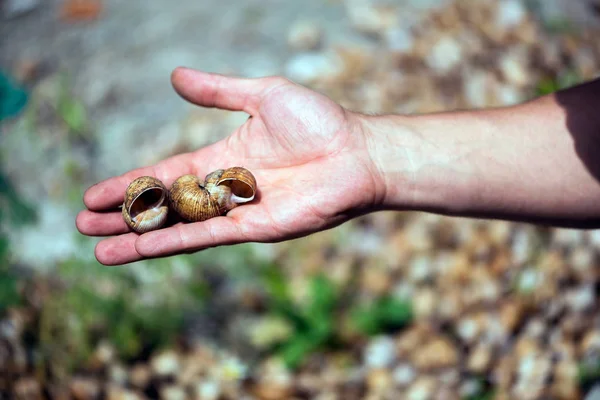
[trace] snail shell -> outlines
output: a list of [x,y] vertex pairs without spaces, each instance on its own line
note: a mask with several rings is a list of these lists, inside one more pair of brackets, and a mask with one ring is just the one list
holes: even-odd
[[177,179],[171,188],[169,197],[171,206],[182,218],[194,222],[203,221],[226,213],[239,205],[253,200],[256,192],[256,180],[250,171],[241,167],[234,167],[223,170],[217,170],[207,175],[203,183],[196,175],[185,175]]
[[144,176],[136,179],[129,185],[125,193],[125,197],[122,209],[122,214],[125,221],[130,228],[139,233],[143,233],[160,228],[166,222],[168,213],[168,205],[167,201],[168,193],[167,189],[161,181],[153,177],[148,176]]

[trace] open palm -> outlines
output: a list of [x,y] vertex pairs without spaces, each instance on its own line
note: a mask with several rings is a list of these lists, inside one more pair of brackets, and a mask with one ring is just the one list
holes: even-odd
[[[192,252],[215,246],[247,242],[275,242],[298,237],[337,225],[378,204],[379,178],[372,166],[357,116],[345,110],[327,97],[281,78],[240,79],[180,68],[173,72],[172,80],[175,88],[182,97],[195,104],[248,113],[251,117],[227,138],[196,151],[171,157],[151,167],[137,169],[94,185],[84,195],[85,210],[77,216],[77,228],[84,234],[94,236],[112,236],[97,244],[96,257],[101,263],[109,265],[124,264],[142,259]],[[253,202],[234,209],[224,216],[201,222],[179,224],[141,235],[129,231],[116,207],[122,203],[125,189],[133,179],[145,175],[155,176],[169,187],[179,176],[190,173],[203,177],[214,169],[242,166],[251,170],[257,179],[258,195]]]

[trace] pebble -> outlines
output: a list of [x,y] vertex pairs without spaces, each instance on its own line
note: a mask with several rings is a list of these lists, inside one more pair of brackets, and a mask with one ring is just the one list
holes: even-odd
[[173,350],[168,350],[164,352],[157,355],[152,358],[150,363],[152,371],[154,374],[160,377],[173,376],[177,375],[180,369],[180,364],[178,356]]
[[142,363],[138,363],[131,368],[129,375],[129,379],[132,385],[137,388],[142,389],[147,387],[152,375],[151,368],[147,365]]
[[414,365],[421,370],[427,370],[445,368],[455,366],[459,360],[459,355],[456,346],[447,339],[440,338],[436,338],[421,346],[417,352],[413,356]]
[[427,400],[431,399],[435,390],[437,386],[435,379],[428,376],[424,376],[419,378],[416,382],[412,384],[409,388],[406,396],[407,400]]
[[300,53],[294,56],[286,63],[285,70],[285,76],[296,82],[303,84],[310,84],[319,81],[327,81],[341,75],[344,67],[341,59],[335,54],[315,52],[308,52],[304,53]]
[[321,44],[323,32],[317,23],[313,21],[302,20],[294,23],[290,28],[288,32],[287,41],[288,45],[294,50],[299,51],[305,51],[316,50]]
[[486,372],[491,365],[492,359],[492,350],[490,346],[485,344],[479,344],[471,351],[467,362],[467,366],[468,370],[474,373],[478,374],[482,374]]
[[195,387],[195,396],[197,400],[217,400],[220,398],[222,390],[220,385],[218,381],[212,380],[204,380],[197,383]]
[[71,393],[76,400],[86,400],[95,399],[99,397],[101,389],[100,383],[97,380],[90,378],[77,377],[72,380],[70,384]]
[[169,385],[162,388],[160,392],[162,400],[186,400],[188,397],[185,390],[179,386],[173,385]]
[[427,66],[436,72],[442,74],[446,73],[457,66],[461,60],[463,50],[460,44],[454,39],[445,35],[435,43],[426,59]]
[[407,386],[416,378],[417,374],[416,370],[409,364],[403,363],[396,366],[392,372],[392,376],[395,383],[400,386]]
[[364,355],[365,364],[370,368],[383,368],[388,367],[396,360],[396,353],[395,349],[396,345],[393,339],[387,336],[383,336],[372,339],[365,348]]
[[525,7],[523,2],[518,0],[503,0],[498,2],[498,9],[496,15],[496,24],[504,28],[512,28],[522,23],[527,15],[527,11]]

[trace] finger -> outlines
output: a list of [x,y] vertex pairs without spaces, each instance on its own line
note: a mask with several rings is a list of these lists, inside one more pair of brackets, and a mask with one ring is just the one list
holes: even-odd
[[210,73],[179,67],[173,71],[171,78],[174,87],[178,94],[191,103],[205,107],[213,107],[235,111],[243,111],[251,115],[256,114],[260,104],[262,96],[267,89],[288,82],[282,78],[273,77],[252,79],[248,78],[230,77],[218,74]]
[[83,200],[85,205],[89,210],[96,211],[101,211],[113,208],[123,203],[125,190],[132,181],[141,176],[151,176],[159,178],[168,188],[176,178],[185,174],[192,173],[191,154],[182,154],[167,159],[153,166],[135,169],[120,176],[110,178],[94,185],[85,192]]
[[99,213],[83,210],[76,216],[76,226],[80,233],[90,236],[110,236],[130,232],[130,230],[124,221],[121,212]]
[[130,233],[114,237],[103,240],[96,245],[95,252],[96,259],[102,264],[107,266],[116,265],[120,265],[141,260],[143,257],[135,250],[135,243],[138,237],[138,235],[134,233]]
[[224,216],[210,219],[203,222],[176,225],[170,228],[146,233],[138,238],[135,244],[136,250],[139,254],[145,257],[160,257],[185,252],[192,252],[220,245],[233,244],[247,241],[234,218]]

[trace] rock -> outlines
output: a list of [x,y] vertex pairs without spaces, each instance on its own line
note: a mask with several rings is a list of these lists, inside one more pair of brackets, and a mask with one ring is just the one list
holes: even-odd
[[293,385],[293,377],[281,362],[275,359],[270,359],[261,365],[256,375],[258,380],[251,389],[252,393],[262,400],[276,400],[290,397],[294,390]]
[[88,400],[100,398],[99,397],[101,390],[101,386],[99,382],[93,378],[77,377],[71,381],[70,385],[70,389],[71,393],[76,400]]
[[481,333],[483,328],[480,319],[475,316],[466,316],[461,318],[456,325],[456,333],[460,339],[466,343],[473,343]]
[[443,36],[435,43],[425,61],[428,67],[432,69],[435,73],[443,74],[448,72],[459,64],[462,58],[462,48],[459,42],[457,42],[454,38],[447,36]]
[[156,376],[161,377],[173,376],[177,375],[180,369],[180,362],[177,353],[171,350],[167,350],[153,357],[150,362],[151,367],[152,371]]
[[532,79],[525,66],[527,60],[526,56],[521,54],[522,52],[512,52],[501,57],[499,64],[500,70],[505,80],[510,84],[519,87],[524,87],[531,84]]
[[410,384],[416,378],[417,374],[415,369],[411,365],[406,363],[398,364],[394,369],[392,373],[392,377],[396,385],[402,386],[406,386]]
[[469,371],[478,374],[482,374],[486,373],[491,365],[492,359],[492,349],[489,345],[485,344],[478,344],[470,353],[467,363],[467,367]]
[[364,358],[366,366],[370,368],[383,368],[388,367],[396,360],[395,343],[392,338],[386,336],[382,336],[371,340],[364,350]]
[[587,394],[584,400],[599,400],[600,398],[600,384],[595,384]]
[[334,79],[342,74],[344,67],[342,60],[337,55],[330,53],[307,52],[298,54],[293,57],[286,63],[285,70],[285,75],[292,80],[302,84],[313,84],[319,81],[326,81]]
[[32,377],[22,377],[15,381],[13,390],[16,398],[20,400],[41,400],[44,398],[42,394],[42,389],[36,379]]
[[449,340],[441,338],[436,338],[423,345],[413,356],[413,362],[415,366],[421,370],[428,370],[452,367],[458,363],[459,359],[459,355],[456,347]]
[[16,18],[35,10],[40,4],[40,0],[5,0],[4,3],[0,3],[4,17],[8,19],[12,18]]
[[377,369],[373,369],[368,372],[367,379],[367,386],[370,394],[373,395],[381,394],[385,392],[393,386],[393,379],[391,374],[389,370],[384,368]]
[[413,49],[414,45],[414,38],[411,32],[406,27],[402,26],[403,27],[394,27],[390,29],[386,30],[384,36],[387,47],[390,51],[400,53],[409,53]]
[[112,364],[108,367],[108,378],[111,382],[116,384],[120,386],[125,386],[128,380],[128,373],[125,367],[120,364],[116,363]]
[[109,343],[105,341],[101,341],[96,348],[92,356],[91,361],[92,367],[97,368],[101,368],[108,365],[114,360],[115,356],[115,350],[113,346]]
[[221,387],[218,381],[212,380],[207,380],[203,379],[195,385],[194,391],[196,400],[218,400],[220,397],[222,392]]
[[152,371],[148,365],[142,363],[138,363],[133,366],[130,371],[129,376],[130,383],[135,387],[139,389],[143,389],[147,387],[150,381],[152,375]]
[[438,301],[438,297],[436,292],[433,288],[425,287],[416,290],[413,302],[414,311],[415,315],[419,318],[430,318],[434,315]]
[[428,400],[432,398],[435,390],[437,386],[435,379],[429,376],[424,376],[419,378],[416,382],[411,385],[407,392],[406,396],[407,400]]
[[577,288],[568,291],[565,296],[567,306],[571,311],[576,313],[583,312],[591,310],[594,306],[596,301],[596,297],[595,290],[593,285],[583,285]]
[[164,387],[160,389],[161,399],[164,400],[185,400],[188,398],[185,390],[181,387],[174,385],[169,385]]
[[249,327],[248,332],[252,345],[259,349],[265,349],[275,344],[280,343],[289,337],[293,332],[292,328],[288,322],[284,319],[276,316],[271,316],[267,315],[259,318]]
[[408,278],[414,283],[420,283],[432,277],[434,272],[433,267],[433,262],[430,256],[426,254],[419,254],[414,257],[410,260],[408,267]]
[[525,19],[527,15],[527,11],[522,1],[516,0],[505,0],[497,2],[498,8],[495,16],[496,18],[495,23],[499,26],[506,29],[512,28],[521,24]]
[[315,22],[303,20],[294,23],[288,31],[287,42],[292,49],[299,51],[304,51],[315,50],[321,45],[322,37],[322,30]]
[[385,31],[397,25],[397,13],[394,6],[368,4],[370,3],[360,0],[350,0],[345,2],[346,10],[348,16],[351,24],[358,31],[370,35],[375,35],[379,36],[383,35]]
[[107,391],[106,398],[108,400],[144,400],[145,398],[143,395],[137,392],[126,389],[113,384],[107,386],[106,393]]

